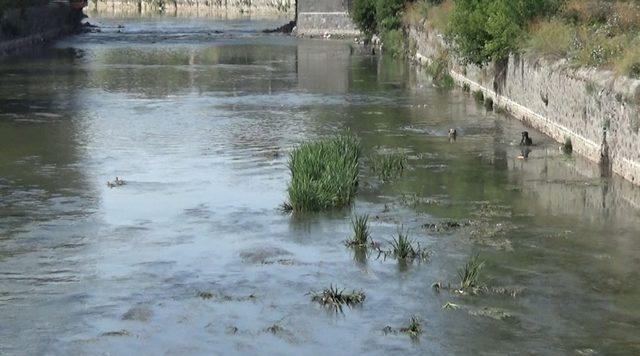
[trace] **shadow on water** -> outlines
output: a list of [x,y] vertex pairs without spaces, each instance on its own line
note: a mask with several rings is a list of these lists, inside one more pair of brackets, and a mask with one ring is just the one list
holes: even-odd
[[[391,58],[370,56],[348,42],[308,40],[259,33],[262,23],[225,20],[101,19],[104,31],[74,37],[40,53],[0,63],[0,212],[0,317],[0,353],[16,354],[167,353],[317,353],[321,352],[390,354],[459,353],[632,353],[638,351],[639,269],[638,189],[617,178],[601,178],[595,164],[558,152],[557,144],[528,128],[538,143],[525,160],[520,158],[519,133],[525,129],[520,122],[489,112],[460,91],[437,91],[420,71]],[[294,218],[277,210],[286,199],[288,153],[300,142],[348,129],[360,137],[363,155],[358,199],[352,209]],[[425,263],[375,258],[375,251],[347,249],[343,242],[351,235],[351,213],[369,213],[372,238],[386,249],[400,226],[433,254]],[[434,281],[457,283],[457,270],[476,252],[486,261],[483,278],[493,292],[474,296],[433,290]],[[366,292],[364,305],[335,316],[311,302],[308,292],[334,285]],[[383,183],[369,171],[367,157],[375,153],[400,151],[408,156],[408,166],[401,178]],[[385,325],[402,327],[416,314],[423,322],[424,333],[413,342],[403,333],[384,334]],[[128,184],[111,190],[104,181],[120,175]],[[246,29],[227,36],[207,33],[219,29]],[[458,140],[449,142],[448,129],[457,128]],[[516,297],[494,291],[522,290]],[[129,34],[117,33],[120,23]],[[458,307],[443,310],[447,301]]]

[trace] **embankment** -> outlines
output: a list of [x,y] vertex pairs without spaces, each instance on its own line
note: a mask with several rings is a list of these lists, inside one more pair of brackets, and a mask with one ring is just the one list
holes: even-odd
[[150,15],[161,14],[179,17],[207,17],[224,15],[232,18],[249,16],[251,17],[274,16],[293,19],[295,15],[295,0],[91,0],[87,9],[88,14],[96,13],[118,17],[126,17],[138,15]]
[[451,53],[441,34],[424,23],[406,28],[411,48],[415,49],[415,58],[422,63],[428,63],[444,51],[449,53],[450,73],[458,85],[467,84],[472,91],[482,91],[485,97],[492,99],[495,107],[501,109],[560,142],[571,139],[574,151],[602,165],[604,173],[612,171],[635,183],[640,185],[640,112],[638,106],[640,99],[640,81],[617,76],[610,72],[592,69],[573,69],[566,60],[550,60],[512,55],[506,61],[482,67],[461,64]]
[[73,32],[80,24],[82,13],[81,11],[71,9],[67,4],[61,3],[51,3],[49,5],[19,9],[10,9],[5,11],[0,18],[0,57],[33,47],[50,41]]

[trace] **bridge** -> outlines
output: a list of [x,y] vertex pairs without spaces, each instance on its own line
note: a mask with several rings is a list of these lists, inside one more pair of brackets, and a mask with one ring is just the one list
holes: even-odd
[[296,17],[298,34],[305,36],[315,36],[327,34],[343,36],[356,36],[360,33],[349,16],[349,11],[352,0],[297,0],[296,9]]

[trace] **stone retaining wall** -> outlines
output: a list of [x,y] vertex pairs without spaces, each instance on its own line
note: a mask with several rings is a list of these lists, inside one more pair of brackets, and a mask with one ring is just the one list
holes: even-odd
[[[494,100],[494,105],[560,142],[571,139],[574,151],[594,161],[602,164],[605,171],[609,169],[636,184],[640,184],[640,112],[638,106],[640,99],[640,81],[616,76],[611,72],[592,69],[572,69],[565,60],[554,61],[511,55],[506,63],[492,64],[483,68],[472,65],[462,65],[450,55],[451,75],[459,85],[467,84],[473,92],[479,90]],[[448,48],[440,33],[425,26],[413,26],[407,29],[410,40],[416,49],[415,58],[426,64]]]

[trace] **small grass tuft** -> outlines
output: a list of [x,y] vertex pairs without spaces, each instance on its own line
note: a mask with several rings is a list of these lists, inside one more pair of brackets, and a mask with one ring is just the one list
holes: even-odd
[[494,105],[493,99],[489,97],[486,97],[484,101],[484,106],[487,111],[493,111]]
[[452,302],[448,301],[442,307],[443,310],[453,310],[460,309],[460,305],[456,304]]
[[420,319],[416,316],[412,316],[410,320],[409,325],[400,329],[400,332],[408,334],[412,339],[416,339],[417,338],[421,335],[423,331],[422,326]]
[[390,181],[402,175],[407,165],[407,155],[401,152],[396,153],[375,155],[370,158],[372,171],[384,182]]
[[356,194],[358,183],[360,149],[358,139],[353,135],[349,133],[332,138],[303,144],[291,153],[288,165],[291,173],[291,180],[288,190],[289,200],[283,204],[282,209],[293,213],[308,212],[315,212],[344,207],[350,205]]
[[473,96],[476,101],[476,102],[481,103],[485,102],[484,101],[484,95],[482,91],[480,90],[478,90],[473,92]]
[[471,91],[470,85],[468,83],[464,83],[462,87],[463,92],[468,93]]
[[391,242],[391,250],[384,252],[385,256],[392,255],[396,260],[404,262],[410,262],[414,260],[428,260],[430,253],[426,248],[422,248],[419,243],[409,239],[408,232],[403,231],[400,227],[396,235]]
[[332,285],[328,288],[326,288],[321,292],[311,292],[312,297],[311,300],[318,303],[324,307],[337,312],[342,312],[342,306],[345,305],[351,307],[362,304],[367,296],[363,292],[354,290],[350,293],[345,293],[344,289],[340,289]]
[[571,25],[557,19],[548,21],[544,21],[534,24],[531,29],[530,37],[528,41],[528,50],[533,53],[547,57],[558,58],[564,57],[570,52],[575,35],[575,31]]
[[573,150],[572,143],[572,141],[570,137],[565,137],[564,143],[563,143],[561,147],[562,151],[566,154],[571,154]]
[[434,85],[440,88],[445,89],[452,89],[455,84],[453,77],[449,73],[450,62],[449,55],[448,51],[444,49],[439,49],[438,54],[426,68],[427,73],[432,77]]
[[480,273],[484,266],[485,262],[480,260],[479,255],[476,255],[469,259],[469,260],[463,267],[458,270],[458,275],[460,279],[460,289],[464,291],[476,289],[480,287]]
[[345,242],[348,247],[360,248],[365,247],[368,245],[370,237],[370,232],[368,227],[369,215],[365,214],[366,215],[356,215],[352,218],[351,222],[353,230],[353,236]]

